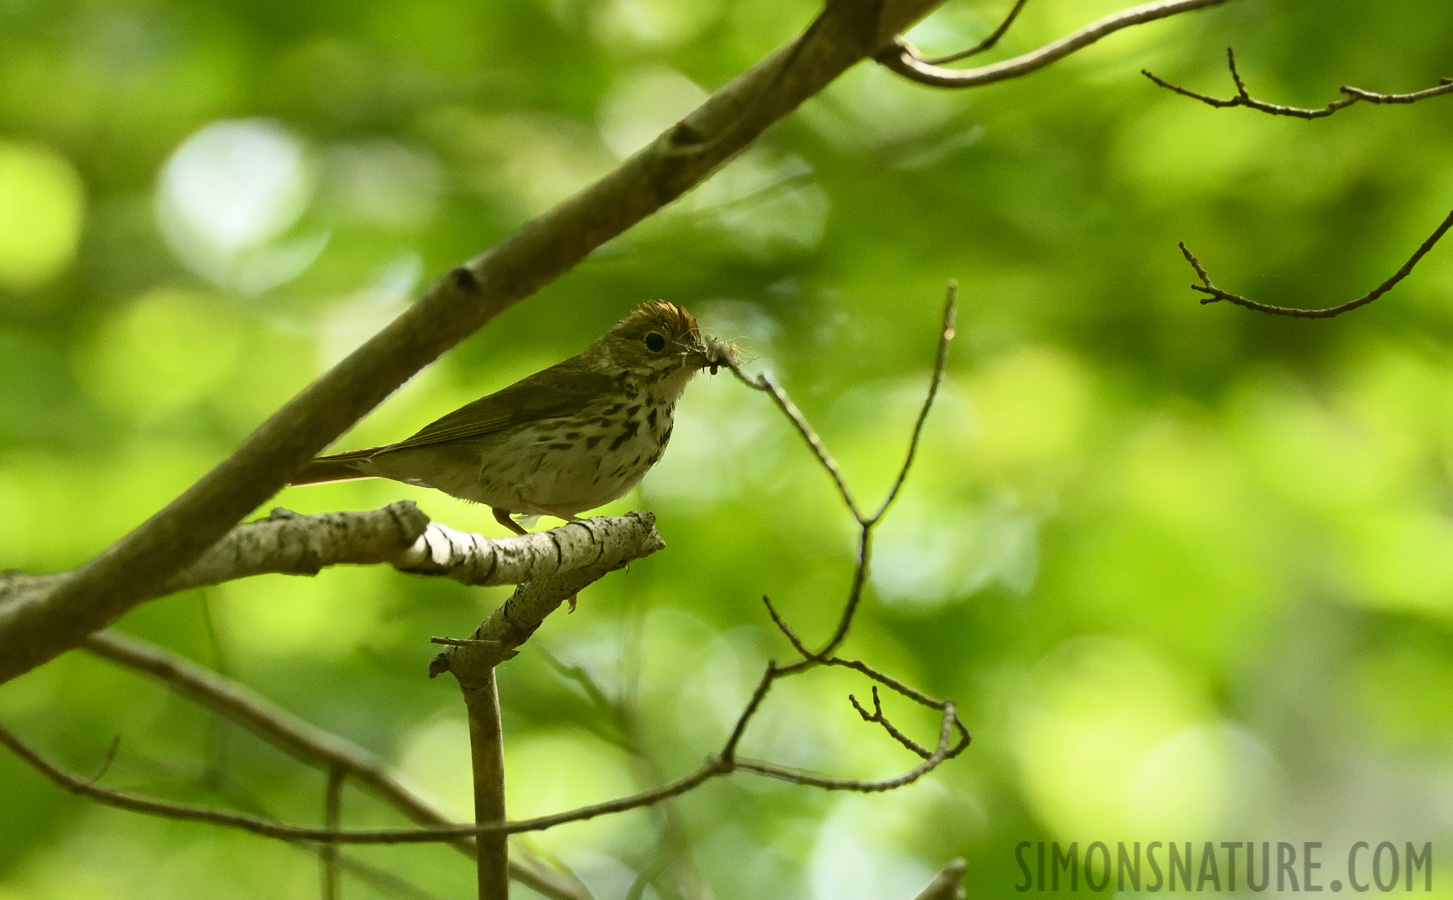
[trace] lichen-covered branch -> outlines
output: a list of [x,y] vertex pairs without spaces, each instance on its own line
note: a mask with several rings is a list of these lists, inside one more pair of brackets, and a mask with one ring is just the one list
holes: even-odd
[[[411,574],[445,577],[473,586],[503,585],[550,578],[563,571],[608,565],[616,567],[664,546],[654,528],[654,519],[649,513],[629,513],[620,517],[598,517],[546,531],[495,539],[434,523],[410,501],[400,501],[374,511],[328,513],[303,516],[278,508],[267,518],[237,526],[200,558],[156,587],[159,596],[261,574],[314,575],[326,567],[344,564],[388,564]],[[52,590],[66,575],[35,576],[12,572],[0,573],[0,608],[22,603],[38,606],[59,603]]]

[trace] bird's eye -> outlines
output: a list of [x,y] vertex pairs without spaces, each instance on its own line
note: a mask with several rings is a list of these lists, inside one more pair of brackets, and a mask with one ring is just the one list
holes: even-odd
[[657,332],[650,332],[644,338],[644,343],[650,351],[658,353],[665,349],[667,343],[665,337],[661,334]]

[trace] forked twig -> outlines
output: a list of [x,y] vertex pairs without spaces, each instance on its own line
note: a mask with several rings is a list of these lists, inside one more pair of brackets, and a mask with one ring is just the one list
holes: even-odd
[[[846,638],[860,604],[870,561],[872,533],[900,492],[916,456],[926,422],[946,370],[949,346],[954,336],[958,286],[951,282],[946,292],[943,317],[929,386],[915,421],[902,464],[893,483],[876,512],[871,516],[861,513],[825,445],[784,391],[764,376],[751,380],[732,362],[733,373],[748,386],[770,393],[780,409],[784,411],[837,485],[839,493],[859,524],[854,572],[846,600],[833,633],[821,649],[812,652],[785,621],[767,596],[762,597],[770,618],[802,659],[788,665],[769,663],[723,748],[721,759],[728,764],[771,777],[831,790],[881,791],[908,784],[967,747],[972,737],[957,716],[952,701],[936,701],[856,660],[848,660],[832,655]],[[798,675],[822,666],[850,667],[878,683],[873,687],[874,713],[868,713],[853,696],[849,700],[866,721],[879,723],[889,735],[925,761],[920,766],[897,778],[874,782],[826,778],[755,761],[738,760],[737,750],[750,722],[778,679]],[[930,751],[904,734],[883,714],[877,684],[939,712],[944,718],[937,749]],[[951,740],[955,730],[960,735],[957,743]]]
[[1391,276],[1370,291],[1359,297],[1336,306],[1321,308],[1284,307],[1265,303],[1223,290],[1215,285],[1204,267],[1182,240],[1178,247],[1203,283],[1190,285],[1192,289],[1205,295],[1200,301],[1203,305],[1223,300],[1246,308],[1273,315],[1300,318],[1331,318],[1369,304],[1385,294],[1410,274],[1415,266],[1453,226],[1453,209],[1419,246],[1405,263]]
[[1142,70],[1142,74],[1159,86],[1175,93],[1201,102],[1216,108],[1244,107],[1268,114],[1306,119],[1325,118],[1360,101],[1365,101],[1376,104],[1407,104],[1453,92],[1453,79],[1442,77],[1438,86],[1410,93],[1394,94],[1375,92],[1347,85],[1338,88],[1344,96],[1318,108],[1299,107],[1273,103],[1257,99],[1249,91],[1238,69],[1233,48],[1227,47],[1227,54],[1229,71],[1236,89],[1235,96],[1223,99],[1198,92],[1170,82],[1146,70]]
[[912,752],[926,759],[932,754],[927,750],[900,731],[886,716],[883,711],[877,685],[872,685],[873,712],[869,713],[859,702],[854,695],[849,694],[849,701],[865,722],[872,722],[880,724],[888,734]]

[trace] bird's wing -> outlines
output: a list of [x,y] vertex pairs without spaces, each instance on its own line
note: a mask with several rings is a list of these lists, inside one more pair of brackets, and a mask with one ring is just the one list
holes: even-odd
[[478,437],[531,421],[573,415],[583,410],[592,399],[608,392],[611,386],[611,376],[588,369],[571,359],[529,376],[501,390],[466,405],[438,419],[407,439],[378,449],[390,451]]

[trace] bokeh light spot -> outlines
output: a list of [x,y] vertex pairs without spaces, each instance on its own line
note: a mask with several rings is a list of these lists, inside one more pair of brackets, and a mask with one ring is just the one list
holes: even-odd
[[702,103],[707,95],[703,89],[675,70],[660,66],[643,68],[623,79],[606,98],[599,115],[601,135],[607,145],[621,160],[635,153]]
[[0,287],[16,290],[31,289],[46,282],[68,266],[76,252],[85,209],[82,180],[70,163],[50,150],[0,139]]
[[131,417],[179,410],[216,393],[227,380],[240,358],[244,336],[234,315],[213,296],[185,290],[160,289],[147,294],[105,319],[80,360],[81,383],[88,393],[114,411]]
[[264,288],[295,277],[317,254],[299,253],[300,247],[282,254],[258,254],[295,224],[310,202],[316,177],[301,141],[280,125],[267,119],[213,122],[186,140],[164,166],[156,194],[156,213],[162,234],[177,257],[194,272],[220,285],[235,286],[244,279],[251,286]]
[[[1216,744],[1183,730],[1204,723],[1202,701],[1179,674],[1132,642],[1089,637],[1066,643],[1045,662],[1040,685],[1020,717],[1018,752],[1025,792],[1037,814],[1056,835],[1070,839],[1089,834],[1106,841],[1136,838],[1155,828],[1155,838],[1168,833],[1206,833],[1217,826],[1221,810],[1214,799],[1225,783],[1225,764]],[[1152,807],[1155,821],[1143,821],[1140,814]],[[1148,793],[1157,796],[1153,803],[1143,802]]]

